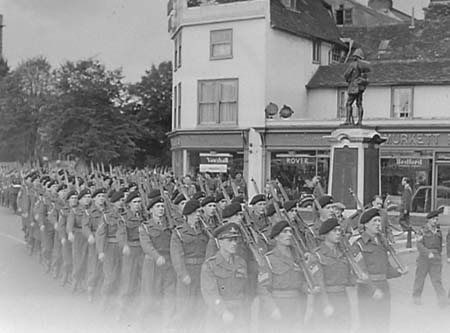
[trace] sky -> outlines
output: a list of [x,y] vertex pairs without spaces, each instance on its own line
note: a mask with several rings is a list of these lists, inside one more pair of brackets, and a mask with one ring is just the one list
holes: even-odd
[[[54,68],[68,60],[73,61],[90,58],[96,58],[106,65],[108,69],[122,68],[126,81],[137,82],[152,65],[171,59],[171,49],[172,45],[167,32],[167,0],[0,0],[0,13],[4,15],[3,54],[12,69],[22,61],[37,56],[45,56]],[[428,6],[429,0],[394,0],[394,7],[411,14],[411,7],[415,7],[415,16],[419,18],[423,17],[421,7]]]
[[12,68],[16,67],[20,62],[36,56],[44,56],[55,68],[68,60],[73,61],[90,58],[98,59],[109,69],[122,68],[126,81],[137,82],[152,65],[171,59],[171,43],[167,29],[167,0],[0,0],[0,14],[3,14],[3,54]]

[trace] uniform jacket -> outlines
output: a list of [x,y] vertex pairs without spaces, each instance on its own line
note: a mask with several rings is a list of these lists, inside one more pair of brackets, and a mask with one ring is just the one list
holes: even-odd
[[160,255],[166,259],[170,259],[170,248],[171,230],[168,225],[168,224],[163,221],[159,223],[153,218],[147,221],[146,221],[140,225],[139,230],[139,236],[142,248],[145,255],[156,261]]
[[443,237],[439,228],[434,231],[428,226],[426,225],[420,230],[417,241],[417,246],[419,253],[419,257],[428,258],[429,253],[433,253],[436,259],[441,259]]
[[140,224],[144,221],[144,218],[140,212],[132,212],[131,210],[127,210],[123,216],[123,220],[119,221],[118,232],[118,241],[120,246],[123,247],[126,245],[131,246],[140,246],[139,237],[139,228]]
[[122,220],[122,216],[115,208],[111,208],[111,209],[105,212],[103,216],[102,223],[98,227],[95,235],[97,252],[102,254],[105,250],[106,242],[111,242],[118,243],[118,239],[117,234],[118,236],[119,225]]
[[356,281],[354,275],[352,274],[350,265],[346,257],[343,253],[338,246],[333,250],[323,242],[322,242],[316,252],[320,265],[322,269],[322,274],[323,281],[325,286],[347,286],[354,285]]
[[82,225],[82,230],[83,234],[87,239],[91,236],[95,236],[97,230],[99,226],[103,223],[104,219],[105,207],[104,208],[100,208],[93,204],[87,211],[87,213],[83,216]]
[[82,222],[85,216],[90,214],[88,212],[89,207],[86,207],[79,205],[72,209],[70,210],[67,219],[67,228],[66,226],[67,233],[72,233],[76,230],[81,231],[82,227]]
[[368,84],[368,79],[365,73],[370,71],[369,65],[367,62],[360,60],[355,60],[348,66],[344,74],[344,78],[348,84],[348,94],[357,94],[365,90]]

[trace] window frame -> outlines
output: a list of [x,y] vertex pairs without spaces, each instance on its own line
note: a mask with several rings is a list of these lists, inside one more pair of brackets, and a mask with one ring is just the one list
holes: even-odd
[[182,45],[181,31],[177,33],[177,34],[174,38],[174,71],[177,71],[178,68],[181,68],[181,62],[182,58],[181,57],[182,47],[181,43]]
[[[412,86],[392,86],[391,89],[391,118],[394,119],[412,119],[414,116],[414,87]],[[409,90],[410,92],[410,105],[407,117],[400,117],[400,112],[398,112],[398,116],[396,115],[395,110],[394,100],[395,96],[395,92],[399,90]]]
[[177,116],[177,112],[178,94],[178,86],[175,84],[173,87],[173,129],[177,129],[177,125],[178,121]]
[[312,47],[312,62],[315,64],[321,64],[321,48],[322,44],[320,40],[313,40]]
[[[233,57],[233,36],[234,32],[232,28],[226,28],[224,29],[220,29],[210,30],[210,41],[209,46],[210,44],[210,60],[217,60],[232,59]],[[214,56],[213,53],[214,45],[221,44],[228,45],[228,43],[213,43],[212,36],[213,38],[213,33],[218,32],[223,32],[225,31],[230,31],[231,33],[231,37],[229,42],[230,46],[230,55],[220,56]]]
[[[197,125],[203,127],[220,126],[233,127],[237,127],[239,124],[239,80],[236,76],[232,78],[210,79],[206,79],[198,80],[197,85]],[[218,90],[221,82],[229,82],[232,81],[236,82],[236,120],[234,123],[228,122],[220,122],[220,109],[221,99],[220,92],[217,92],[218,99],[215,103],[215,112],[217,112],[217,116],[218,122],[212,123],[202,123],[200,117],[200,110],[201,100],[200,102],[201,94],[200,96],[201,90],[201,84],[209,82],[214,82],[216,86],[215,85],[215,89]],[[203,104],[209,104],[204,102]]]
[[178,95],[177,108],[175,111],[177,114],[177,127],[175,128],[181,128],[181,107],[182,95],[181,82],[179,82],[177,86],[178,88]]

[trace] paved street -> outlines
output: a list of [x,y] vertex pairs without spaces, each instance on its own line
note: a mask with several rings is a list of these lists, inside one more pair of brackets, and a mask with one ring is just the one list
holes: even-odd
[[[46,274],[36,258],[32,258],[27,255],[20,228],[20,220],[4,208],[0,208],[0,333],[7,333],[44,333],[62,332],[67,333],[90,332],[103,333],[116,332],[127,333],[144,331],[132,323],[118,324],[112,314],[102,314],[97,304],[88,304],[85,295],[72,295],[68,289],[60,287],[58,283]],[[392,332],[424,333],[442,330],[450,325],[450,307],[443,309],[439,309],[430,282],[426,282],[422,306],[417,306],[412,304],[410,295],[413,281],[416,252],[411,253],[402,253],[401,257],[410,269],[410,273],[401,279],[392,280],[391,285],[393,293],[392,326]],[[445,263],[443,272],[444,287],[448,288],[450,284],[450,266]]]

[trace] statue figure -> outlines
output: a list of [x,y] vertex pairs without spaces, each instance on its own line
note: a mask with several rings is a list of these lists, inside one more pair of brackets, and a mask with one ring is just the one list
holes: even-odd
[[361,48],[357,48],[351,57],[352,61],[344,73],[344,77],[348,85],[348,96],[346,104],[346,119],[344,125],[355,125],[353,117],[353,109],[352,105],[356,100],[356,104],[358,111],[358,120],[356,124],[358,126],[362,125],[363,113],[364,113],[362,104],[363,98],[363,94],[369,83],[368,74],[370,71],[369,62],[364,61],[364,54]]

